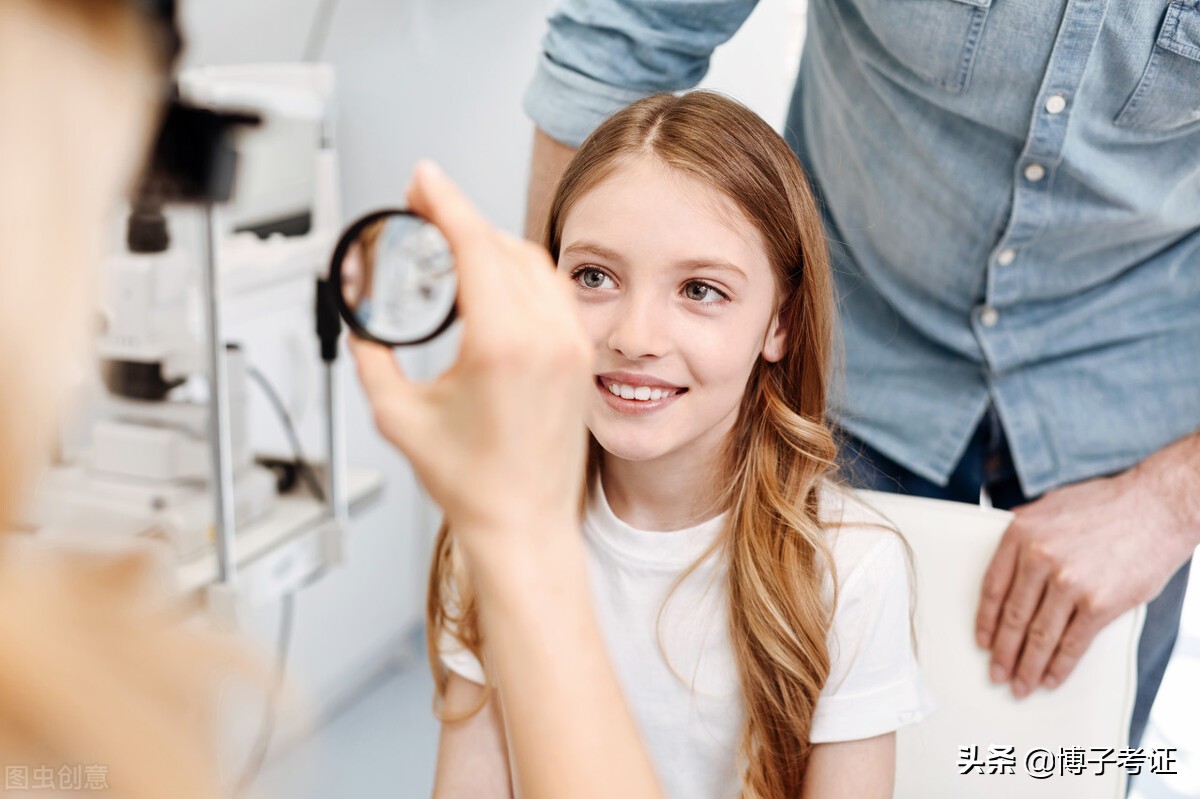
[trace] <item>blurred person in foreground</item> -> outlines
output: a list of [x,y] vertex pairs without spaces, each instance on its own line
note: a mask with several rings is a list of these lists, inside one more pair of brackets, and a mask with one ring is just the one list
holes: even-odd
[[114,0],[6,0],[0,6],[0,296],[0,728],[0,761],[5,765],[5,790],[108,789],[123,797],[207,799],[218,795],[215,678],[238,672],[266,685],[266,664],[220,638],[184,631],[184,609],[171,600],[166,560],[145,548],[116,555],[56,549],[15,531],[19,509],[44,463],[69,394],[67,377],[85,353],[88,313],[106,220],[138,175],[167,91],[166,77],[179,43],[171,27],[133,3]]

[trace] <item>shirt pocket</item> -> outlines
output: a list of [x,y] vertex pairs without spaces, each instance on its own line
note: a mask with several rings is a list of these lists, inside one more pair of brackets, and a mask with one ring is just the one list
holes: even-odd
[[1200,120],[1200,7],[1192,0],[1177,0],[1169,5],[1150,57],[1135,90],[1113,121],[1117,126],[1155,132],[1170,131]]
[[907,70],[930,84],[956,94],[964,93],[969,86],[973,66],[992,0],[857,0],[864,23],[886,53]]

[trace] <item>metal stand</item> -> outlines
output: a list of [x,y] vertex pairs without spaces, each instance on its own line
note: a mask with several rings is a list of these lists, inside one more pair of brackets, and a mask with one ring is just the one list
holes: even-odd
[[342,425],[342,392],[337,378],[336,361],[331,361],[324,364],[325,389],[327,410],[326,425],[328,462],[327,467],[327,484],[326,488],[330,512],[335,521],[342,525],[348,524],[349,514],[346,486],[345,440]]
[[214,500],[214,523],[219,571],[218,583],[231,588],[236,576],[236,562],[234,547],[236,530],[234,485],[232,463],[232,445],[229,412],[228,376],[226,371],[225,350],[219,315],[219,281],[217,208],[210,202],[204,209],[205,228],[204,243],[204,286],[208,336],[209,392],[209,429],[212,440],[212,485]]

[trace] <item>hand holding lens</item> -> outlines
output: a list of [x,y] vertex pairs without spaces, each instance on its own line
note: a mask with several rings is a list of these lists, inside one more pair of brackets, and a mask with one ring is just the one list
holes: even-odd
[[390,346],[406,346],[425,343],[443,332],[454,321],[456,310],[457,278],[449,245],[436,226],[410,210],[388,209],[370,213],[352,224],[341,237],[335,250],[330,269],[330,282],[334,288],[339,312],[354,332],[362,338]]

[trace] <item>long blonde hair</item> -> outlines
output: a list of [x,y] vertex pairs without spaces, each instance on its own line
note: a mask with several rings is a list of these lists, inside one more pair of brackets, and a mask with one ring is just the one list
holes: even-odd
[[[701,180],[734,201],[762,236],[775,279],[781,323],[787,331],[785,356],[775,364],[760,358],[749,377],[736,424],[725,445],[719,507],[729,509],[728,525],[719,543],[728,562],[729,628],[747,713],[739,748],[745,799],[782,799],[799,795],[807,760],[812,716],[831,667],[826,643],[833,609],[822,596],[823,578],[836,575],[819,510],[819,489],[835,465],[836,447],[824,414],[836,328],[829,262],[818,209],[798,161],[783,139],[755,114],[733,100],[712,92],[696,91],[681,95],[657,94],[630,105],[607,120],[583,143],[560,180],[549,212],[546,246],[557,261],[565,219],[576,202],[623,164],[646,155]],[[443,695],[448,677],[436,654],[445,631],[484,661],[477,606],[448,529],[442,528],[435,549],[427,607],[430,656],[439,696]],[[593,439],[585,498],[603,453]]]

